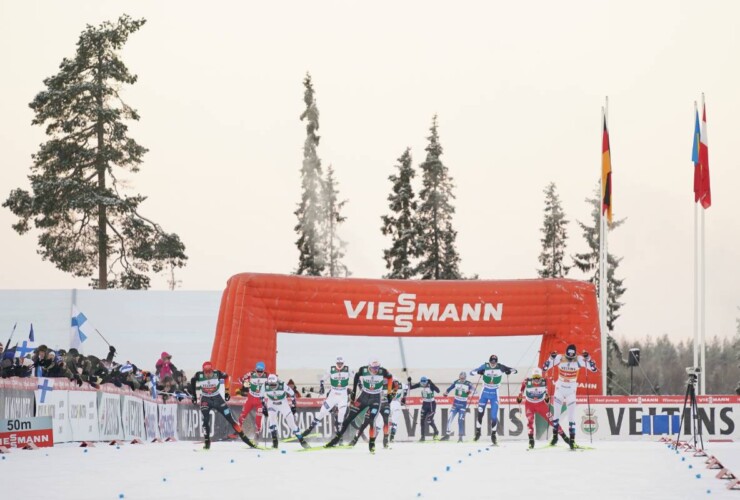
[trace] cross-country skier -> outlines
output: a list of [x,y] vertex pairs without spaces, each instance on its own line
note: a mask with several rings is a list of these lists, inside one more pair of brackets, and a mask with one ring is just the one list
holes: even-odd
[[480,438],[482,423],[487,405],[490,401],[491,441],[495,446],[497,443],[497,436],[498,410],[499,406],[498,389],[504,374],[508,375],[517,373],[517,370],[509,367],[498,362],[498,356],[494,354],[489,357],[489,362],[485,363],[471,371],[469,375],[481,375],[483,382],[483,389],[478,403],[474,440],[476,441]]
[[[382,395],[382,389],[384,385],[390,388],[392,381],[392,376],[377,360],[373,360],[367,365],[360,368],[354,376],[353,388],[350,394],[352,405],[335,437],[324,446],[329,447],[336,446],[351,423],[362,410],[366,408],[372,421],[379,411]],[[375,447],[375,428],[371,424],[370,429],[369,450],[374,453]],[[358,384],[361,388],[361,394],[356,398]]]
[[448,396],[449,393],[454,391],[454,400],[450,412],[446,428],[446,434],[440,439],[444,441],[448,440],[452,434],[451,427],[456,416],[458,419],[458,442],[462,442],[464,437],[464,421],[466,414],[469,397],[474,393],[474,387],[472,383],[467,380],[467,373],[463,370],[459,375],[458,379],[449,386],[444,393],[444,396]]
[[421,415],[421,437],[419,441],[422,442],[426,440],[427,431],[427,427],[431,426],[433,433],[432,439],[436,441],[439,432],[434,421],[434,417],[436,413],[436,407],[435,394],[440,392],[439,388],[429,379],[425,376],[421,376],[419,383],[411,384],[411,376],[407,380],[409,383],[409,391],[419,388],[421,389],[422,404]]
[[[543,378],[541,369],[536,367],[532,369],[531,375],[523,380],[517,399],[517,403],[525,402],[525,413],[527,420],[528,436],[529,448],[534,448],[534,427],[535,415],[539,415],[543,418],[550,424],[552,423],[549,407],[550,400],[547,379]],[[566,443],[570,442],[569,438],[565,435],[563,430],[559,428],[559,433]]]
[[565,356],[552,351],[549,359],[545,361],[542,368],[544,373],[554,367],[558,367],[558,378],[555,384],[555,390],[553,398],[553,423],[554,431],[551,444],[555,445],[558,440],[559,419],[562,413],[562,407],[565,402],[567,406],[569,425],[569,445],[571,449],[575,448],[575,432],[576,424],[575,419],[576,401],[577,379],[580,369],[584,368],[592,372],[597,372],[595,361],[590,358],[589,354],[585,350],[579,357],[575,344],[569,344],[566,349]]
[[352,372],[344,362],[343,357],[337,356],[335,364],[329,370],[322,381],[328,379],[330,386],[329,392],[322,405],[321,409],[310,425],[303,432],[304,437],[309,435],[314,430],[321,420],[329,414],[335,406],[337,409],[337,418],[339,422],[343,421],[347,410],[349,395],[349,386],[350,380],[353,376]]
[[390,416],[391,428],[389,441],[393,443],[399,425],[403,419],[403,413],[402,408],[405,403],[405,399],[408,392],[408,386],[399,381],[394,379],[391,387]]
[[278,420],[277,415],[281,414],[284,420],[293,431],[296,438],[303,448],[309,447],[296,424],[294,416],[288,398],[295,400],[295,392],[284,382],[278,379],[277,375],[271,373],[268,377],[264,387],[265,400],[268,413],[268,423],[272,439],[272,444],[273,448],[278,448],[278,437],[277,428]]
[[247,398],[242,409],[239,419],[239,424],[242,425],[244,421],[252,410],[256,410],[255,421],[255,432],[257,437],[262,430],[264,386],[269,374],[265,371],[265,363],[261,361],[256,363],[255,370],[244,375],[241,379],[242,387],[247,389]]
[[[198,405],[198,394],[200,394],[200,407],[202,416],[204,435],[204,449],[210,449],[211,420],[210,415],[211,408],[221,414],[231,425],[242,440],[253,449],[257,446],[245,435],[240,424],[235,421],[226,403],[230,398],[228,386],[229,375],[213,368],[211,361],[205,361],[202,366],[202,370],[195,373],[190,382],[190,391],[194,405]],[[225,392],[225,400],[219,392],[222,383],[224,384]]]

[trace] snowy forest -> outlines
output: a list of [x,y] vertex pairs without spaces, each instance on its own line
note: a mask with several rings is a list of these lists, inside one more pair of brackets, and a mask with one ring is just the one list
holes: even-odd
[[[29,178],[32,190],[13,189],[3,204],[19,218],[13,227],[21,236],[34,228],[39,231],[39,254],[61,270],[88,279],[93,288],[147,289],[150,285],[149,273],[171,273],[186,265],[185,245],[176,233],[170,233],[140,213],[139,206],[145,196],[120,194],[115,175],[116,170],[138,171],[148,150],[129,136],[127,122],[140,120],[137,110],[120,99],[119,88],[137,83],[137,76],[130,73],[119,56],[123,44],[146,23],[123,15],[117,21],[89,27],[81,33],[75,58],[62,60],[59,73],[44,80],[44,87],[29,105],[35,113],[34,125],[44,127],[50,140],[37,151]],[[463,276],[456,241],[453,169],[443,163],[443,139],[438,131],[441,118],[430,112],[431,120],[422,161],[415,167],[410,147],[398,152],[394,174],[388,177],[387,210],[376,227],[389,241],[382,255],[387,271],[383,278],[436,280],[477,279],[477,275]],[[302,192],[295,211],[298,258],[295,268],[284,270],[298,275],[348,277],[352,274],[343,259],[352,246],[340,236],[347,218],[341,212],[348,201],[340,196],[341,171],[323,167],[320,152],[318,92],[308,72],[303,79],[304,106],[299,118],[306,128],[302,163],[297,170]],[[610,364],[608,376],[610,394],[682,394],[686,387],[685,367],[692,366],[693,346],[689,339],[676,344],[665,335],[633,341],[608,337]],[[553,182],[544,187],[543,226],[532,229],[533,238],[539,237],[543,248],[532,268],[541,279],[566,278],[574,267],[598,289],[600,279],[598,265],[600,203],[599,186],[585,200],[591,207],[591,219],[576,222],[589,251],[571,256],[567,252],[569,222]],[[733,340],[712,338],[707,345],[707,392],[716,393],[740,392],[740,319]],[[625,304],[623,297],[628,285],[620,275],[620,256],[608,254],[607,293],[607,329],[611,334]],[[632,347],[641,349],[641,365],[628,367],[626,356]],[[608,226],[611,233],[627,222],[616,219]]]

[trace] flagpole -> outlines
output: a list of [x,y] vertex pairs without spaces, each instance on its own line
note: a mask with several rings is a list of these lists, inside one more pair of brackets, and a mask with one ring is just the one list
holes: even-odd
[[[600,182],[600,201],[599,205],[600,221],[600,231],[599,242],[600,246],[599,261],[599,308],[601,339],[602,367],[602,394],[607,395],[607,375],[608,353],[607,338],[608,334],[607,325],[607,241],[607,231],[606,218],[603,208],[604,180],[602,174]],[[607,124],[608,114],[608,98],[607,96],[605,107],[602,107],[602,135],[603,133],[603,127]],[[603,157],[603,149],[601,153]]]
[[[694,205],[694,324],[693,367],[699,367],[699,302],[699,244],[698,221],[698,202],[695,198]],[[694,116],[698,118],[698,110],[696,101],[694,102],[695,112]],[[697,149],[700,146],[696,144]],[[696,171],[693,175],[696,176]],[[703,373],[700,377],[703,378]],[[697,168],[695,164],[694,169]]]
[[[701,234],[700,241],[701,249],[700,253],[701,259],[700,263],[701,267],[700,296],[701,339],[700,346],[700,361],[701,365],[700,386],[700,394],[706,395],[706,337],[705,333],[706,318],[705,295],[706,291],[705,280],[705,209],[701,209]],[[704,93],[702,93],[702,109],[704,114],[705,107],[705,100]],[[708,165],[702,165],[702,169],[708,169]],[[706,130],[706,125],[704,122],[703,125]],[[704,193],[705,197],[709,193]],[[703,114],[702,120],[705,120]]]

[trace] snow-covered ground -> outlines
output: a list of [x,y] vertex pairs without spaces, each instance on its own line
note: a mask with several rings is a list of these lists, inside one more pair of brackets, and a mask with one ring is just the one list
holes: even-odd
[[[302,452],[296,443],[281,444],[281,451],[252,450],[237,442],[216,442],[208,452],[197,451],[201,445],[191,442],[112,446],[102,443],[91,449],[69,444],[31,451],[17,450],[0,458],[0,480],[9,498],[108,499],[258,498],[263,499],[401,499],[508,498],[657,499],[740,498],[740,492],[725,489],[726,481],[715,478],[716,471],[705,468],[704,458],[694,458],[691,453],[676,452],[660,442],[593,442],[593,450],[569,452],[562,443],[559,447],[528,450],[524,441],[508,441],[494,448],[486,443],[397,443],[389,450],[379,449],[375,455],[369,455],[366,444],[359,443],[355,448]],[[740,443],[707,443],[707,452],[716,456],[740,473]]]

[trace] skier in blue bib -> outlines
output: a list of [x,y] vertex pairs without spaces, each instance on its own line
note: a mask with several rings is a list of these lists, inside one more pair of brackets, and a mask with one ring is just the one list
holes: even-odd
[[498,362],[498,356],[494,354],[490,356],[489,361],[470,371],[470,375],[482,375],[483,389],[479,401],[476,418],[474,440],[476,441],[480,439],[482,423],[487,404],[490,402],[491,438],[492,444],[497,445],[497,439],[498,410],[499,406],[498,389],[504,374],[508,375],[517,373],[517,370],[509,367]]

